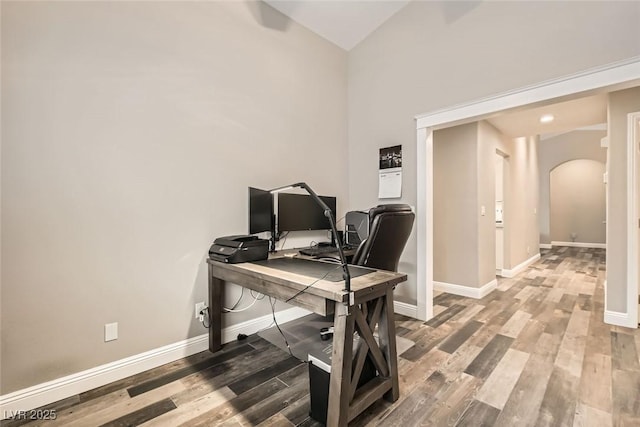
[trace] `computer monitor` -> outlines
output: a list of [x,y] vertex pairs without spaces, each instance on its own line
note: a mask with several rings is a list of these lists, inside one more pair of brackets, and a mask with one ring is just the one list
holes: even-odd
[[255,188],[249,186],[249,234],[254,234],[267,231],[274,231],[274,211],[273,194],[268,191]]
[[[325,217],[323,209],[318,204],[310,195],[286,193],[278,193],[278,232],[289,231],[316,230],[331,230],[329,220]],[[320,198],[332,211],[335,219],[336,209],[336,197],[320,196]]]

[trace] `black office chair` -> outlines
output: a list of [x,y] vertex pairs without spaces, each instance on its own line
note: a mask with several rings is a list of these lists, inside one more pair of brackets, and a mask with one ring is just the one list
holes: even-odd
[[369,235],[358,247],[350,264],[397,272],[399,260],[411,232],[415,216],[408,204],[388,204],[374,207],[369,210]]
[[[356,251],[350,264],[396,272],[398,267],[400,257],[411,232],[415,216],[408,204],[388,204],[386,205],[379,205],[369,210],[369,236],[361,242]],[[321,340],[328,340],[332,338],[333,332],[333,327],[321,329],[320,334]]]

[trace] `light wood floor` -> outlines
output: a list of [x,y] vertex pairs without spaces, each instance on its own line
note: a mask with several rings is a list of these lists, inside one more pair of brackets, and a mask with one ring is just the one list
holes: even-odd
[[[446,294],[435,296],[435,317],[426,323],[399,316],[396,320],[398,333],[417,343],[399,357],[401,398],[393,404],[380,400],[352,422],[357,426],[598,426],[640,426],[640,334],[637,330],[610,326],[603,323],[605,250],[561,247],[543,252],[541,260],[514,279],[500,279],[498,289],[483,299],[477,300]],[[245,341],[228,344],[219,354],[201,353],[82,394],[50,406],[57,410],[57,421],[33,422],[27,425],[127,426],[140,425],[176,426],[249,425],[306,426],[319,425],[308,417],[309,405],[307,366],[259,337],[251,336]],[[22,425],[23,421],[3,421],[2,426]]]

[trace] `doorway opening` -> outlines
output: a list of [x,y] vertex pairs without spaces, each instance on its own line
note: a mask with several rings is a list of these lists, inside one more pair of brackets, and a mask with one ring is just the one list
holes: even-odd
[[510,268],[508,237],[508,224],[506,220],[507,216],[506,214],[507,206],[506,194],[508,194],[507,188],[509,180],[509,168],[508,155],[500,150],[496,150],[495,159],[495,219],[496,265],[496,276],[504,276],[503,270]]
[[591,159],[576,159],[559,164],[549,172],[550,192],[550,236],[552,246],[588,247],[593,248],[606,248],[606,208],[605,185],[603,181],[605,170],[605,164]]
[[627,266],[627,273],[629,282],[631,287],[635,286],[638,297],[635,316],[639,325],[640,323],[640,112],[636,112],[628,114],[628,130],[627,134],[628,142],[627,146],[628,150],[627,154],[628,180],[627,198],[628,208],[628,230],[635,230],[629,232]]
[[[506,111],[531,106],[539,106],[590,95],[635,87],[640,84],[640,59],[634,58],[633,60],[625,61],[519,90],[456,107],[416,117],[417,121],[417,150],[418,162],[417,185],[417,205],[418,213],[417,230],[418,234],[417,291],[417,315],[421,320],[433,317],[433,152],[433,131],[451,126],[472,122]],[[633,327],[637,327],[638,313],[637,297],[639,292],[637,282],[629,286],[626,293],[627,313],[613,318],[613,322],[622,326],[630,326],[630,319],[633,319]],[[637,257],[632,264],[638,266]],[[629,304],[633,300],[633,307]]]

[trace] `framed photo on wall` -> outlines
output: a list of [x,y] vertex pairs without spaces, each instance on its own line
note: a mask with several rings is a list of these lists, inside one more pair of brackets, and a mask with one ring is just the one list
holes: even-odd
[[402,145],[382,148],[379,151],[379,198],[397,198],[401,197],[402,178]]

